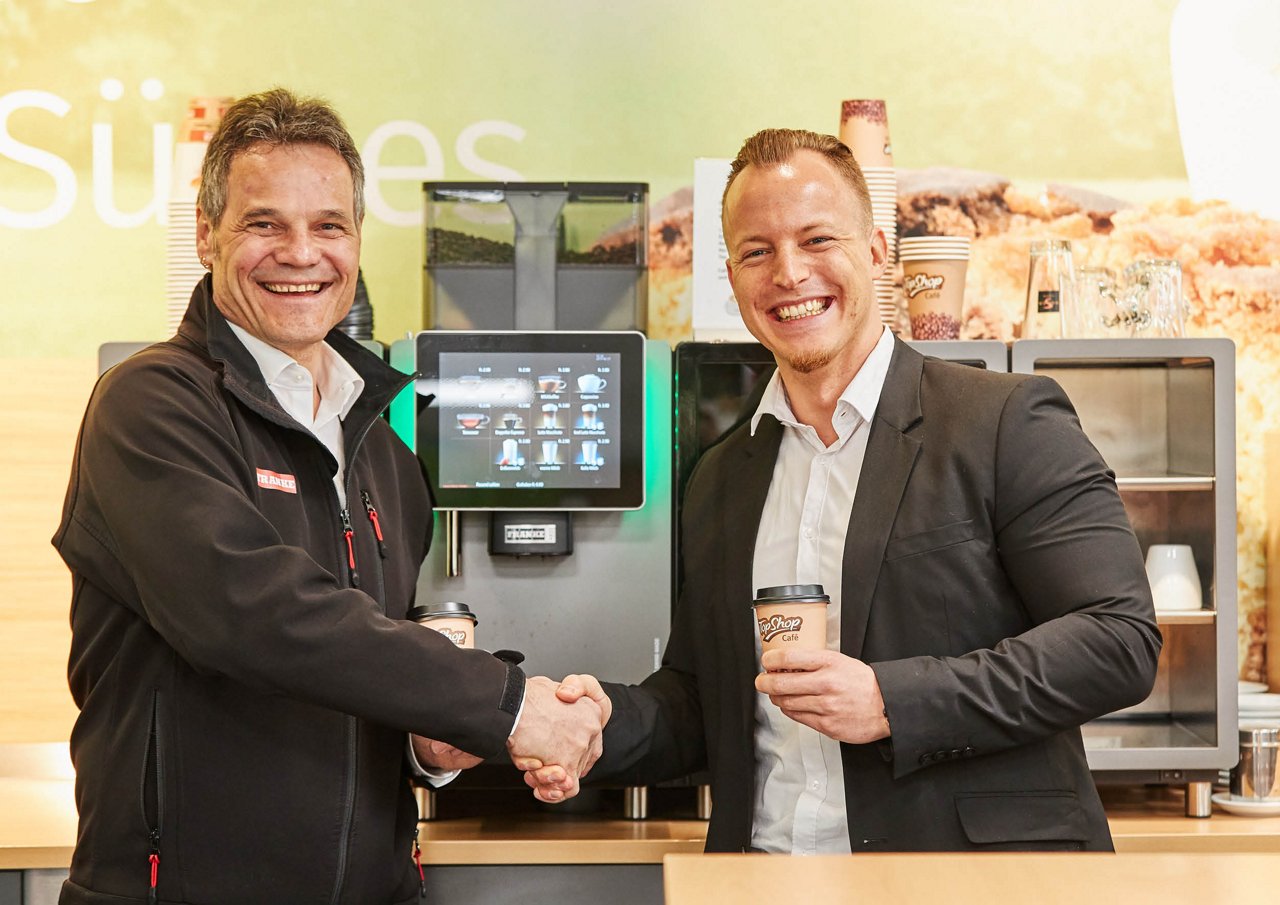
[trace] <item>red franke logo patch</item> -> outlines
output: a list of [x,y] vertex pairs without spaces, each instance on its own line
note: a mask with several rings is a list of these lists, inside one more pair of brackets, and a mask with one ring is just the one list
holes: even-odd
[[297,494],[297,485],[295,476],[287,474],[282,474],[259,468],[256,470],[258,486],[265,489],[280,491],[293,494]]

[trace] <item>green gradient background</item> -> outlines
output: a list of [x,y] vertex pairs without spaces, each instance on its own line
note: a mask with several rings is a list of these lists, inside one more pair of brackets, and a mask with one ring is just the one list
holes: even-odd
[[[86,356],[108,339],[156,339],[164,337],[165,229],[153,222],[133,230],[107,227],[93,209],[90,179],[92,122],[114,125],[116,207],[129,212],[151,197],[151,123],[181,124],[188,97],[245,93],[278,84],[333,100],[361,146],[374,127],[391,120],[413,120],[428,127],[444,148],[447,179],[475,178],[458,163],[452,147],[460,130],[477,120],[506,120],[527,130],[523,142],[492,136],[476,146],[480,156],[537,180],[637,180],[650,182],[654,201],[691,181],[694,156],[732,156],[743,137],[764,126],[789,125],[835,132],[842,98],[883,97],[888,103],[897,166],[947,165],[995,171],[1013,178],[1084,182],[1180,181],[1185,178],[1170,84],[1168,32],[1176,0],[1047,2],[1001,0],[838,2],[822,5],[762,0],[399,2],[388,0],[197,4],[135,0],[0,0],[0,95],[29,88],[58,94],[73,106],[64,119],[39,110],[16,112],[7,123],[13,138],[60,155],[77,171],[78,195],[72,215],[49,229],[0,231],[0,304],[4,317],[0,355]],[[419,229],[389,226],[370,217],[365,223],[364,270],[376,311],[376,337],[388,342],[420,327],[422,239]],[[53,189],[46,173],[0,158],[0,206],[29,212],[49,205]],[[383,192],[394,208],[414,209],[422,202],[415,184],[387,183]],[[421,165],[418,145],[402,138],[389,145],[382,164]],[[98,94],[104,78],[121,79],[126,96],[111,104]],[[142,99],[137,85],[158,77],[166,92],[157,102]]]

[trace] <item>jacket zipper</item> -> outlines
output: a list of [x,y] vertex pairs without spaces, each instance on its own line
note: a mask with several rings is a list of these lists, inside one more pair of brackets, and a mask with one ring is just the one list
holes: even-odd
[[348,509],[344,507],[340,513],[340,517],[342,528],[342,535],[346,546],[350,585],[356,588],[360,587],[360,580],[356,565],[354,545],[354,533]]
[[362,490],[360,495],[376,538],[379,552],[379,559],[375,563],[376,599],[380,603],[382,611],[385,615],[387,603],[386,599],[384,561],[388,555],[377,511],[368,490]]
[[[335,905],[340,901],[345,875],[354,809],[358,725],[355,717],[348,715],[346,719],[347,727],[347,757],[346,788],[343,801],[343,819],[340,836],[335,881],[331,901]],[[350,586],[358,588],[360,584],[354,549],[354,532],[348,508],[344,507],[340,512],[343,539],[345,543]],[[348,499],[351,494],[348,487]]]
[[[158,902],[158,873],[160,861],[160,846],[164,808],[164,782],[162,738],[160,730],[160,691],[153,691],[153,701],[146,752],[144,756],[141,797],[143,820],[148,833],[150,848],[148,857],[149,871],[148,904],[153,905]],[[155,809],[154,817],[148,813],[148,792],[154,792]]]
[[419,900],[426,900],[425,877],[424,869],[422,865],[421,850],[419,839],[420,826],[415,825],[413,843],[413,860],[419,876]]
[[347,750],[348,764],[346,790],[343,809],[344,817],[339,843],[338,858],[335,882],[331,903],[335,905],[340,901],[342,888],[344,884],[355,798],[358,722],[354,716],[347,716]]
[[[345,875],[354,811],[359,726],[355,716],[347,716],[347,752],[348,762],[346,792],[344,797],[343,820],[339,843],[337,868],[331,902],[335,905],[340,901]],[[354,546],[354,531],[350,518],[349,508],[344,505],[340,513],[343,540],[346,548],[351,587],[360,587],[360,581],[356,565]],[[351,499],[351,488],[350,483],[359,449],[373,422],[369,422],[358,434],[348,450],[345,481],[346,499]],[[376,514],[369,501],[370,519],[373,523],[381,546],[381,533]],[[385,600],[380,600],[385,612]]]
[[376,537],[380,555],[382,559],[387,559],[387,550],[381,528],[378,514],[374,506],[369,493],[367,490],[361,490],[361,497]]

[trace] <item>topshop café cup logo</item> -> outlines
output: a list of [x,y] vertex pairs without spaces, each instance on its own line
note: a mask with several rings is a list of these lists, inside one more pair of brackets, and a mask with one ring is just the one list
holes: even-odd
[[[9,207],[0,188],[0,228],[41,229],[57,225],[71,214],[80,190],[76,165],[84,162],[66,159],[50,149],[22,140],[21,128],[40,112],[66,120],[68,130],[78,129],[71,102],[53,92],[27,88],[0,95],[0,158],[27,167],[30,175],[15,181],[28,195],[46,202],[34,209],[20,210]],[[420,227],[424,223],[421,204],[408,211],[391,206],[383,192],[384,182],[421,182],[446,178],[443,145],[426,125],[408,119],[388,121],[373,128],[360,148],[366,171],[366,208],[371,216],[391,226]],[[116,137],[111,122],[90,122],[91,138],[90,184],[94,210],[104,225],[119,229],[137,228],[151,221],[166,226],[174,156],[174,127],[168,122],[151,123],[152,170],[150,200],[131,210],[121,210],[116,201],[114,155]],[[526,137],[524,128],[502,120],[479,120],[460,129],[454,144],[455,157],[464,169],[477,178],[520,182],[524,177],[515,170],[481,157],[476,148],[481,139],[497,136],[518,143]],[[381,162],[386,146],[394,141],[402,149],[405,142],[416,143],[423,162],[412,165],[388,165]],[[98,94],[109,103],[122,102],[128,93],[120,79],[106,78],[100,82]],[[136,93],[144,103],[153,103],[165,96],[165,87],[158,78],[148,78],[141,82]]]
[[761,641],[768,642],[780,635],[800,631],[803,624],[803,616],[785,616],[781,614],[775,614],[763,619],[757,619]]

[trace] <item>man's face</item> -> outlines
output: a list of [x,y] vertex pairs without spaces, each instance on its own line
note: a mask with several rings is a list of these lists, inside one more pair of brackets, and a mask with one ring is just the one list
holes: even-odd
[[354,298],[358,274],[361,224],[354,220],[354,187],[349,167],[337,152],[317,144],[277,146],[257,145],[234,157],[230,166],[226,206],[220,223],[215,228],[202,211],[197,211],[197,250],[212,269],[214,303],[229,321],[306,364],[331,328],[347,314]]
[[885,270],[886,248],[882,232],[870,228],[868,215],[860,215],[856,192],[819,153],[802,149],[784,164],[765,168],[750,165],[737,176],[724,202],[724,220],[728,274],[745,324],[754,337],[773,352],[782,369],[805,374],[827,368],[851,378],[882,332],[872,281]]

